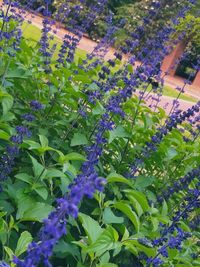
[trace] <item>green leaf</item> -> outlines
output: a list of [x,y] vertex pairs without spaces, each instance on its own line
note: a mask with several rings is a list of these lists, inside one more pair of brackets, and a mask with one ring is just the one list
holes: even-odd
[[109,207],[107,208],[105,208],[103,214],[103,219],[102,219],[105,224],[120,224],[124,222],[124,218],[123,217],[119,217],[115,215]]
[[53,168],[49,168],[49,170],[48,168],[45,175],[45,179],[49,179],[58,177],[62,178],[66,178],[66,175],[61,171],[57,169]]
[[53,209],[53,207],[48,204],[47,204],[40,202],[35,202],[29,209],[25,211],[22,218],[21,217],[21,221],[37,221],[41,222],[46,218],[47,218],[49,214]]
[[10,138],[9,134],[2,130],[0,130],[0,139],[5,140],[6,140],[6,141],[10,139]]
[[70,147],[71,146],[85,145],[88,144],[88,141],[85,135],[84,134],[76,133],[75,133],[71,141]]
[[166,202],[164,199],[162,207],[162,213],[161,211],[162,216],[167,216],[168,214],[168,207]]
[[104,108],[101,104],[101,103],[97,101],[97,104],[96,105],[92,110],[93,115],[99,115],[103,114],[105,110],[104,109]]
[[149,186],[154,182],[156,178],[153,176],[146,177],[144,176],[138,176],[135,183],[135,187],[139,189],[143,189]]
[[45,200],[47,199],[48,195],[48,191],[46,187],[44,186],[39,185],[41,184],[35,184],[33,188],[35,192],[39,195]]
[[139,232],[140,228],[140,223],[139,219],[137,215],[128,204],[122,202],[118,202],[114,204],[114,207],[124,213],[131,221],[135,227],[136,231]]
[[124,245],[130,247],[128,246],[133,246],[133,247],[138,249],[136,250],[143,252],[149,257],[154,257],[156,254],[156,249],[154,248],[149,248],[139,243],[137,240],[133,239],[130,238],[130,239],[124,241],[123,243]]
[[18,256],[19,256],[25,252],[28,246],[32,241],[32,237],[30,233],[28,231],[24,231],[21,235],[17,243],[17,246],[15,251],[15,255]]
[[43,135],[39,135],[40,142],[43,148],[44,147],[48,147],[49,141],[48,143],[48,139]]
[[14,253],[9,247],[5,246],[3,247],[6,252],[8,255],[10,260],[12,260],[14,255]]
[[127,195],[128,199],[129,197],[130,203],[134,208],[138,215],[140,217],[144,212],[139,202],[138,201],[133,195],[129,194]]
[[88,253],[91,252],[96,253],[96,255],[97,257],[103,254],[107,251],[115,249],[121,247],[121,245],[118,241],[117,243],[119,237],[117,232],[113,227],[109,226],[101,233],[101,234],[95,242],[86,249],[87,254]]
[[13,104],[13,97],[11,96],[5,96],[7,97],[3,97],[2,103],[3,111],[3,115],[7,114],[10,109],[12,108]]
[[33,149],[37,149],[41,148],[41,145],[38,143],[34,141],[30,140],[24,140],[24,143],[29,145],[29,149],[32,150]]
[[129,64],[128,63],[127,68],[130,73],[133,73],[133,65],[131,64]]
[[159,220],[155,217],[151,217],[151,220],[153,227],[152,231],[154,232],[157,231],[159,224]]
[[168,161],[174,158],[178,155],[178,152],[176,151],[177,150],[172,147],[169,147],[167,151],[167,153],[166,157],[167,161]]
[[20,173],[14,176],[16,177],[16,178],[29,184],[32,184],[33,182],[33,177],[29,175],[26,173]]
[[180,262],[184,263],[185,264],[181,266],[194,267],[194,265],[189,261],[190,260],[183,257],[176,256],[175,259]]
[[102,264],[98,264],[97,267],[118,267],[118,265],[111,263],[100,263]]
[[79,218],[86,233],[88,237],[89,241],[90,244],[95,242],[99,237],[103,231],[103,230],[100,226],[98,222],[93,219],[89,216],[85,214],[81,213],[79,213]]
[[118,138],[122,138],[129,137],[129,135],[124,129],[122,126],[117,126],[116,129],[115,129],[111,131],[109,131],[109,143],[111,143],[114,139]]
[[6,75],[6,78],[14,78],[27,79],[30,75],[31,77],[31,73],[27,71],[26,71],[23,69],[18,68],[17,70],[17,68],[13,70],[9,70]]
[[72,244],[68,243],[67,244],[64,240],[60,240],[56,246],[55,245],[54,252],[58,254],[58,255],[61,254],[64,256],[66,256],[70,254],[71,255],[76,259],[77,257],[80,261],[80,253],[78,247]]
[[116,173],[112,173],[108,175],[107,178],[107,182],[109,183],[113,183],[117,182],[126,184],[130,186],[131,187],[132,187],[132,183],[127,179],[121,175]]
[[135,198],[138,201],[142,208],[145,213],[149,208],[149,205],[146,197],[145,194],[144,194],[141,192],[135,190],[127,189],[128,190],[124,190],[124,193],[125,191],[127,196],[131,196]]
[[75,75],[74,77],[75,81],[80,81],[84,83],[89,84],[91,83],[91,79],[86,75]]
[[87,91],[88,90],[94,91],[99,90],[99,87],[96,83],[92,82],[94,83],[89,83],[91,84],[87,87]]
[[61,156],[59,159],[59,161],[64,163],[66,161],[72,160],[83,161],[87,159],[82,155],[78,153],[73,152],[71,153],[70,153],[64,156]]
[[40,164],[36,159],[31,156],[30,156],[33,166],[33,171],[36,178],[40,177],[40,179],[43,179],[46,174],[46,170],[43,165]]

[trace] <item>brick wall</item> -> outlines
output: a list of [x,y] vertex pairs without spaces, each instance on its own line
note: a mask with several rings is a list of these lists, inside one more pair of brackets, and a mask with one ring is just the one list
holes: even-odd
[[187,42],[181,41],[168,56],[166,56],[162,64],[161,69],[164,73],[166,72],[169,74],[167,75],[173,76],[175,75],[176,69],[177,69],[180,57],[182,56],[185,50],[187,44],[185,43]]

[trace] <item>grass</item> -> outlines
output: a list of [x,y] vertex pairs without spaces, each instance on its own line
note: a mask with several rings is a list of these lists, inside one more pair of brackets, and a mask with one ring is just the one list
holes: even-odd
[[[29,40],[30,44],[34,46],[36,42],[37,42],[40,40],[41,34],[41,29],[31,24],[29,24],[26,22],[24,22],[22,26],[23,34],[24,38],[28,40]],[[176,90],[168,86],[164,86],[163,95],[175,98],[178,96],[179,92]],[[55,37],[51,44],[57,44],[57,47],[53,57],[54,61],[57,58],[58,54],[58,52],[62,44],[62,40],[57,37]],[[85,51],[78,48],[76,51],[75,58],[75,62],[78,62],[79,57],[80,58],[84,58],[86,57],[86,53]],[[197,99],[193,97],[186,94],[182,94],[180,97],[180,99],[192,102],[197,102]]]
[[[33,25],[26,22],[24,22],[22,26],[23,35],[25,39],[27,39],[30,43],[30,45],[35,46],[36,43],[40,40],[41,34],[41,29]],[[59,50],[60,49],[62,44],[62,40],[55,36],[53,42],[52,40],[51,45],[55,44],[56,42],[57,46],[56,50],[53,56],[54,61],[57,58]],[[78,48],[76,51],[75,57],[75,61],[77,62],[79,58],[84,58],[86,57],[86,53],[85,51]]]
[[[173,97],[171,98],[176,98],[178,95],[179,93],[180,92],[168,86],[165,86],[164,89],[163,94],[166,96]],[[180,99],[192,102],[196,102],[199,100],[194,97],[188,95],[184,93],[184,95],[183,93],[180,97]]]

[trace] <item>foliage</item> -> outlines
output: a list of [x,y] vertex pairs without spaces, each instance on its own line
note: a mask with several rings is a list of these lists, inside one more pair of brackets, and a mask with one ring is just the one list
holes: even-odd
[[[27,254],[28,244],[34,240],[38,245],[41,237],[47,233],[40,231],[43,221],[54,208],[57,200],[70,193],[70,186],[83,171],[81,165],[88,162],[88,146],[96,143],[95,137],[98,122],[112,124],[102,135],[108,141],[103,143],[102,155],[98,159],[95,169],[99,177],[106,177],[105,191],[95,190],[94,198],[85,198],[79,204],[78,218],[67,213],[67,231],[57,243],[51,259],[53,266],[67,266],[87,267],[146,266],[147,258],[155,258],[160,251],[152,242],[163,237],[163,227],[172,227],[176,213],[188,200],[188,191],[198,187],[199,174],[194,176],[192,181],[179,191],[175,190],[169,198],[164,193],[190,171],[200,166],[200,142],[198,125],[183,120],[186,113],[188,118],[199,112],[198,106],[177,118],[174,112],[172,116],[172,126],[158,143],[157,149],[143,150],[149,145],[156,144],[155,136],[159,138],[161,129],[171,122],[163,109],[152,110],[135,92],[121,104],[119,113],[105,111],[112,104],[108,101],[118,95],[118,89],[125,90],[126,76],[122,76],[124,67],[129,78],[133,76],[133,69],[131,64],[122,67],[121,72],[110,66],[108,62],[101,61],[97,64],[93,64],[96,58],[87,61],[80,58],[77,63],[66,59],[63,64],[57,61],[60,55],[54,56],[46,51],[52,50],[53,44],[41,42],[31,46],[29,42],[21,37],[17,47],[13,33],[20,26],[12,17],[5,30],[11,34],[9,41],[1,39],[3,49],[0,52],[0,75],[1,79],[0,96],[0,122],[1,180],[2,191],[0,195],[0,235],[2,260],[8,262],[13,266],[22,266],[11,262],[14,255],[23,259]],[[195,208],[187,217],[181,217],[176,226],[178,230],[169,232],[166,238],[176,238],[183,231],[192,234],[182,241],[182,247],[167,247],[168,257],[162,256],[163,266],[199,266],[200,262],[198,258],[199,226],[192,227],[189,222],[199,216],[199,208]],[[107,81],[117,81],[111,89],[101,92],[101,77],[104,90]],[[16,157],[12,154],[7,157],[7,149],[13,147],[13,143],[17,143]],[[138,159],[142,160],[138,165],[137,172],[133,175],[131,168]],[[100,120],[105,112],[112,115],[112,121]],[[121,63],[118,57],[115,62],[119,70]],[[100,77],[103,66],[107,76]],[[158,197],[162,193],[165,198],[158,202]],[[21,137],[20,142],[14,142],[14,137]],[[91,98],[98,93],[102,93],[99,98]],[[51,60],[47,69],[48,56]],[[4,172],[10,174],[3,177]],[[173,116],[177,119],[174,124]],[[9,160],[13,161],[10,167]],[[51,37],[47,35],[45,40]],[[57,231],[50,228],[49,231]],[[92,189],[88,187],[88,192]]]

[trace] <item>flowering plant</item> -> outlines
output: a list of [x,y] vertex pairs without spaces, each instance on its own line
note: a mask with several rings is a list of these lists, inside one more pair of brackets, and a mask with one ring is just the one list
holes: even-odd
[[[41,266],[67,266],[100,266],[177,266],[199,266],[198,251],[198,230],[200,200],[199,195],[199,169],[200,159],[199,116],[200,102],[196,103],[186,111],[177,110],[175,104],[168,115],[158,105],[160,94],[163,88],[163,78],[158,64],[170,50],[168,43],[179,21],[179,17],[183,17],[190,7],[191,1],[170,24],[165,27],[142,47],[137,46],[145,31],[146,23],[150,23],[159,11],[160,5],[158,1],[153,1],[154,10],[147,13],[147,17],[120,49],[107,62],[103,58],[112,42],[111,35],[117,30],[112,25],[105,37],[91,54],[77,60],[76,54],[78,45],[84,32],[103,10],[106,0],[85,3],[91,18],[78,23],[70,19],[68,27],[71,32],[64,35],[62,44],[58,47],[53,32],[59,32],[59,28],[55,28],[56,22],[50,19],[49,1],[44,1],[45,9],[41,37],[38,43],[31,45],[30,40],[25,38],[21,29],[23,22],[22,10],[26,14],[30,6],[22,6],[16,1],[4,1],[1,13],[0,41],[1,73],[0,101],[1,105],[0,132],[0,172],[1,191],[0,196],[0,234],[2,266],[32,267]],[[150,78],[157,76],[158,84],[158,98],[154,97],[151,104],[147,101]],[[72,12],[76,18],[81,10],[79,5],[71,11],[71,4],[65,4],[65,14]],[[123,53],[129,56],[128,62],[122,62]],[[135,66],[136,60],[140,60],[139,67]],[[191,223],[191,219],[197,221],[197,225]],[[136,56],[131,54],[136,47]],[[199,59],[195,68],[199,68]],[[85,1],[80,0],[80,6]]]

